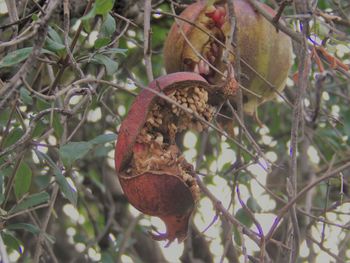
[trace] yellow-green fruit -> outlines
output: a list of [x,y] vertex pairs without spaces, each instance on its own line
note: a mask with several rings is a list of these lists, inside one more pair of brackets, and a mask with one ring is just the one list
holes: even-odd
[[[246,0],[234,0],[234,7],[237,20],[237,39],[241,60],[241,85],[252,92],[243,90],[245,112],[250,114],[254,113],[258,105],[276,96],[276,91],[283,91],[289,70],[292,64],[292,46],[290,38],[282,32],[277,30],[273,25],[258,13],[254,9]],[[227,6],[223,4],[208,5],[205,1],[198,1],[185,9],[180,15],[183,19],[193,22],[196,27],[183,20],[178,19],[173,25],[165,42],[164,51],[165,68],[168,73],[180,71],[193,71],[200,74],[213,84],[220,84],[226,79],[223,75],[227,74],[227,65],[223,63],[222,56],[225,50],[211,35],[220,40],[224,44],[231,31],[228,16]],[[265,4],[260,5],[274,17],[275,12]],[[230,62],[234,62],[233,49],[229,51],[227,57]],[[219,70],[221,74],[209,67],[207,62],[209,62]],[[204,59],[197,55],[202,54]]]

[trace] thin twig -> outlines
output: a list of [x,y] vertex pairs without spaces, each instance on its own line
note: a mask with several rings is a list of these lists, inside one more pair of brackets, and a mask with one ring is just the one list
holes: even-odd
[[337,261],[335,262],[342,263],[346,263],[346,261],[342,258],[341,258],[332,252],[331,251],[331,250],[323,246],[324,245],[320,242],[319,242],[310,235],[307,235],[307,239],[309,239],[310,240],[326,253],[332,257]]
[[127,247],[128,242],[136,225],[143,215],[141,214],[133,219],[129,224],[128,227],[123,234],[123,239],[122,239],[120,244],[118,253],[117,257],[115,261],[116,263],[120,263],[121,261],[121,257],[124,253]]
[[264,160],[267,167],[264,168],[269,171],[271,170],[271,165],[269,161],[262,150],[258,144],[254,139],[246,127],[243,120],[241,119],[240,115],[244,115],[242,111],[241,114],[237,113],[233,107],[228,101],[227,104],[229,107],[234,116],[238,122],[239,126],[244,132],[245,136],[251,144],[255,150]]
[[274,18],[267,10],[262,7],[258,1],[254,0],[247,0],[259,13],[274,25],[280,30],[289,36],[298,43],[302,43],[302,36],[301,34],[296,32],[283,24],[283,23],[279,21],[276,23],[274,23],[273,18]]
[[[58,72],[55,78],[55,79],[50,86],[49,91],[49,93],[55,88],[61,78],[72,55],[77,43],[80,36],[80,34],[83,28],[83,23],[80,23],[80,24],[77,30],[69,47],[70,52],[71,52],[69,56],[69,52],[62,61],[62,66]],[[83,15],[85,15],[90,11],[93,1],[94,0],[89,0],[85,8]]]
[[5,196],[4,200],[2,204],[2,207],[5,208],[8,200],[11,193],[12,187],[14,183],[15,176],[21,163],[23,159],[24,154],[22,152],[17,159],[11,174],[8,181],[6,185],[5,192],[4,196]]
[[[226,49],[227,51],[231,50],[230,46],[234,46],[234,43],[238,43],[238,37],[240,34],[239,30],[241,30],[237,25],[237,19],[235,11],[234,2],[233,0],[228,0],[227,2],[228,10],[228,14],[231,31],[229,35],[226,40]],[[241,59],[240,46],[236,45],[233,51],[235,60],[232,67],[230,61],[225,61],[229,68],[228,72],[230,72],[230,77],[235,79],[240,86],[241,80],[241,62],[240,64]],[[235,98],[235,103],[237,106],[238,115],[237,117],[240,121],[239,129],[238,134],[238,141],[242,144],[243,138],[243,133],[242,129],[244,125],[244,120],[243,97],[243,93],[241,89],[238,89]],[[236,165],[239,166],[242,161],[242,152],[238,147],[237,154],[237,158]],[[234,109],[228,99],[227,104],[233,113]],[[255,150],[262,156],[264,155],[260,149],[256,148]],[[228,58],[228,54],[222,54]],[[267,164],[267,158],[263,157]],[[257,144],[253,144],[254,148]]]
[[144,9],[144,57],[146,69],[148,80],[150,83],[153,79],[153,74],[151,56],[152,55],[151,48],[152,50],[151,43],[151,39],[152,33],[150,25],[150,21],[151,13],[152,5],[151,7],[152,1],[150,0],[145,0]]
[[64,115],[69,115],[73,112],[68,111],[58,108],[50,108],[37,113],[35,116],[31,121],[28,128],[21,138],[15,143],[1,151],[0,153],[0,157],[1,157],[13,151],[19,147],[21,147],[27,143],[31,140],[31,136],[35,128],[38,121],[43,117],[48,114],[52,113],[53,111],[56,112],[60,113]]
[[239,186],[237,183],[236,189],[237,197],[239,201],[239,202],[246,213],[248,213],[249,217],[251,218],[257,229],[258,230],[261,243],[260,246],[260,262],[263,263],[264,263],[265,255],[265,242],[263,230],[261,225],[255,217],[254,214],[243,201],[241,198],[239,187]]
[[242,233],[245,234],[251,239],[259,246],[260,244],[260,239],[258,238],[259,234],[254,232],[245,226],[241,223],[235,218],[232,215],[223,205],[209,190],[205,185],[200,179],[197,175],[196,179],[199,186],[201,190],[212,202],[215,208],[219,211],[220,211],[223,216],[234,225],[239,228],[242,228]]
[[42,251],[42,245],[43,241],[45,238],[45,233],[52,214],[54,206],[59,190],[59,185],[55,183],[49,202],[49,207],[43,219],[39,235],[38,237],[34,255],[33,260],[34,263],[39,263],[39,261]]
[[[305,31],[301,33],[303,33],[303,39],[300,46],[298,44],[299,52],[297,55],[299,60],[298,75],[298,84],[297,82],[298,90],[294,103],[292,124],[291,131],[291,140],[290,147],[291,163],[290,172],[287,176],[287,191],[289,199],[290,200],[296,197],[297,191],[298,166],[297,162],[298,144],[300,128],[300,123],[304,121],[302,117],[303,107],[302,100],[304,99],[304,95],[306,90],[311,66],[310,62],[310,55],[308,54],[307,39],[307,32]],[[290,213],[293,230],[293,245],[290,260],[290,262],[295,262],[298,254],[299,254],[300,238],[300,231],[296,211],[296,205],[295,203],[291,206]],[[307,4],[304,2],[305,6]]]
[[[350,167],[350,162],[348,162],[343,165],[333,170],[326,173],[321,176],[316,178],[315,180],[311,182],[300,191],[298,192],[296,196],[280,209],[278,214],[272,226],[266,236],[266,243],[270,240],[281,220],[284,216],[289,210],[292,205],[299,201],[301,197],[302,197],[311,189],[316,186],[321,182],[326,180],[337,175],[340,172]],[[350,176],[349,174],[346,174],[346,176]]]
[[[8,14],[11,22],[13,23],[17,21],[18,21],[19,17],[18,18],[18,13],[15,1],[11,0],[5,0],[8,11]],[[12,27],[13,32],[12,33],[12,38],[16,38],[18,34],[18,24],[13,24]],[[12,45],[9,51],[13,51],[17,49],[16,45]]]

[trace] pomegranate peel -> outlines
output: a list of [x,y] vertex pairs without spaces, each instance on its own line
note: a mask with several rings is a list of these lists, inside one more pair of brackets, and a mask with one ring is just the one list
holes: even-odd
[[176,239],[180,242],[187,236],[188,222],[199,196],[199,188],[195,179],[195,175],[192,165],[186,162],[175,142],[176,133],[188,129],[202,130],[206,127],[192,115],[164,99],[157,96],[157,92],[167,96],[189,110],[198,114],[208,121],[212,119],[215,107],[209,101],[209,93],[213,92],[205,79],[197,74],[189,72],[178,72],[158,78],[139,94],[132,105],[128,114],[121,125],[115,151],[115,165],[119,180],[125,194],[131,204],[136,208],[147,215],[156,216],[163,220],[166,226],[166,233],[156,235],[152,234],[153,238],[157,240],[168,240],[168,245]]
[[221,28],[222,26],[225,22],[226,11],[224,7],[222,6],[214,7],[216,6],[209,6],[206,11],[205,14],[207,17],[211,18],[217,27]]
[[[241,67],[241,85],[251,92],[243,90],[243,106],[246,113],[253,115],[258,105],[275,97],[277,92],[281,92],[284,88],[292,62],[292,47],[290,38],[282,32],[277,32],[275,27],[263,17],[245,0],[235,0],[234,4],[237,29],[237,45],[240,49]],[[223,48],[211,35],[224,44],[232,30],[227,18],[227,6],[221,1],[214,1],[214,5],[207,5],[205,1],[199,1],[188,6],[180,15],[184,19],[189,20],[197,26],[206,30],[208,34],[184,21],[174,23],[168,35],[164,48],[165,67],[168,73],[179,71],[190,71],[199,73],[211,84],[220,85],[226,81],[228,69],[222,58]],[[233,64],[235,59],[233,46],[227,58]],[[258,3],[270,14],[275,14],[274,10],[262,3]],[[221,74],[209,67],[208,62],[218,70]],[[234,105],[234,100],[229,99]]]
[[[200,74],[204,77],[211,83],[217,84],[215,78],[215,73],[202,58],[197,55],[198,52],[211,64],[215,66],[220,71],[224,72],[226,68],[220,62],[223,47],[217,43],[209,36],[211,35],[218,39],[225,44],[225,34],[227,34],[228,24],[226,20],[226,10],[223,4],[207,5],[205,1],[199,1],[188,6],[180,15],[183,19],[190,21],[196,25],[196,27],[185,21],[181,21],[177,20],[173,25],[170,30],[164,46],[164,57],[165,67],[168,73],[179,71],[191,71]],[[201,30],[209,31],[210,35],[205,33]],[[188,42],[192,43],[189,46]]]

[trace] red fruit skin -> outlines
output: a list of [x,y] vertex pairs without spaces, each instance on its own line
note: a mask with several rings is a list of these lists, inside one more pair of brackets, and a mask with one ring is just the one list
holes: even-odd
[[211,18],[212,18],[215,23],[216,26],[220,28],[224,23],[225,22],[226,10],[222,6],[218,6],[215,11],[208,13],[206,13],[206,17],[207,16]]
[[168,240],[168,245],[177,238],[179,242],[186,238],[188,229],[188,222],[194,208],[195,202],[190,189],[180,177],[180,175],[168,173],[164,171],[150,171],[142,174],[132,175],[126,173],[125,171],[132,158],[133,152],[142,151],[144,146],[135,142],[140,131],[145,124],[148,112],[158,96],[151,90],[168,94],[174,89],[196,85],[203,87],[209,87],[205,79],[197,74],[189,72],[178,72],[161,77],[155,80],[137,96],[127,116],[121,125],[115,149],[115,166],[119,180],[125,195],[133,206],[145,214],[158,217],[162,219],[166,226],[166,233],[152,236],[155,240]]
[[[177,72],[181,69],[183,72],[182,66],[183,62],[183,58],[181,54],[182,50],[186,43],[183,37],[178,37],[181,36],[180,29],[180,25],[183,32],[186,37],[193,30],[193,26],[190,23],[179,21],[179,25],[175,23],[171,28],[168,34],[164,47],[164,60],[165,66],[167,73]],[[198,17],[203,11],[206,6],[205,1],[197,1],[196,3],[192,4],[185,9],[180,15],[183,18],[193,23],[195,23]]]
[[145,173],[134,177],[121,177],[120,182],[123,188],[125,194],[132,205],[140,211],[146,214],[159,217],[164,221],[167,230],[165,234],[160,234],[159,236],[153,235],[153,238],[157,240],[168,240],[169,243],[173,241],[177,238],[180,243],[187,236],[188,226],[188,222],[195,205],[190,189],[186,186],[184,182],[174,175],[149,173]]

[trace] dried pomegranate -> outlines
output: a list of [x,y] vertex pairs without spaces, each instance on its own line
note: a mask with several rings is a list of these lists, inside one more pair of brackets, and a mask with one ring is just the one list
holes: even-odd
[[[199,189],[195,179],[192,165],[186,162],[175,142],[175,136],[177,132],[191,128],[201,132],[205,125],[196,119],[193,114],[188,113],[176,105],[177,103],[191,112],[197,114],[209,122],[212,118],[214,113],[214,105],[209,99],[210,88],[206,80],[197,74],[188,72],[180,72],[167,75],[154,80],[149,86],[140,93],[134,102],[127,116],[121,125],[115,151],[115,164],[120,182],[125,194],[132,205],[145,214],[159,217],[165,222],[167,230],[166,234],[152,235],[155,240],[167,240],[171,242],[177,238],[179,242],[186,238],[189,219],[199,196]],[[166,95],[176,103],[171,103],[165,99],[157,96],[157,92]]]
[[[254,113],[259,104],[274,97],[277,91],[283,90],[288,73],[291,66],[292,47],[290,38],[282,32],[278,32],[274,26],[254,10],[250,4],[243,0],[234,0],[235,13],[237,17],[238,39],[237,44],[240,50],[242,74],[240,83],[251,92],[243,91],[244,99],[244,111],[250,114]],[[187,22],[177,19],[170,30],[164,48],[165,67],[168,73],[180,71],[191,71],[199,73],[211,84],[219,84],[226,78],[228,70],[227,65],[222,62],[223,46],[203,31]],[[179,16],[190,21],[208,33],[224,43],[231,31],[230,25],[227,16],[227,7],[223,1],[215,1],[211,6],[205,1],[199,1],[187,7]],[[274,16],[274,11],[266,5],[261,3],[261,6]],[[234,59],[231,51],[228,58],[232,63]],[[214,67],[222,73],[217,72]]]

